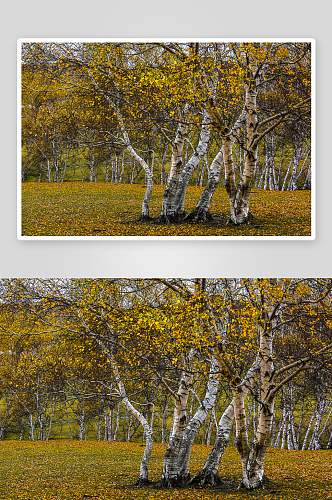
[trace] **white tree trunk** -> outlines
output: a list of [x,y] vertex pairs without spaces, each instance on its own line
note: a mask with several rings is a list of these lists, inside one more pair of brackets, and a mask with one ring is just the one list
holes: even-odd
[[178,483],[178,474],[179,470],[178,465],[178,457],[183,438],[186,428],[187,419],[186,410],[188,399],[193,380],[192,361],[195,355],[194,349],[192,349],[189,355],[189,360],[187,370],[183,372],[180,381],[174,404],[173,422],[169,440],[169,443],[164,456],[164,460],[162,476],[158,486],[163,487],[172,487]]
[[185,218],[185,220],[195,222],[212,220],[212,217],[209,211],[211,201],[214,195],[219,183],[220,177],[220,172],[223,165],[223,148],[217,154],[213,161],[209,170],[207,183],[203,192],[196,206]]
[[273,334],[270,322],[266,322],[264,329],[261,327],[260,336],[260,345],[261,367],[260,409],[258,426],[250,446],[246,426],[245,410],[243,385],[239,384],[240,380],[236,376],[231,382],[231,386],[235,404],[236,429],[237,447],[240,455],[242,466],[242,478],[241,485],[250,490],[260,488],[263,484],[265,455],[271,431],[274,406],[274,397],[269,396],[271,389],[274,385],[274,369],[272,357],[272,348]]
[[140,466],[140,475],[137,484],[143,484],[148,482],[148,471],[149,463],[153,446],[153,432],[152,428],[142,413],[137,410],[129,400],[126,394],[125,388],[119,372],[117,364],[113,355],[109,351],[107,355],[111,362],[112,369],[115,379],[117,383],[120,394],[122,398],[122,402],[129,412],[132,415],[138,420],[143,427],[145,434],[146,439],[145,444],[146,444],[142,460]]
[[[140,466],[140,475],[137,481],[137,484],[144,484],[148,482],[148,471],[149,463],[153,446],[153,429],[142,413],[138,411],[128,399],[123,381],[120,374],[116,360],[110,349],[97,337],[92,333],[81,315],[79,315],[83,327],[96,341],[100,345],[107,356],[110,362],[114,378],[118,387],[118,391],[122,402],[129,412],[132,415],[139,421],[145,431],[146,439],[146,443],[144,452]],[[110,343],[112,347],[112,341]]]
[[[230,202],[230,222],[236,225],[247,223],[249,220],[249,200],[256,167],[258,144],[256,140],[257,128],[258,124],[256,107],[257,91],[256,82],[252,79],[246,87],[245,101],[246,111],[246,129],[247,133],[246,142],[246,156],[243,174],[235,192],[235,183],[231,177],[232,171],[230,170],[229,182],[226,181],[226,188]],[[227,164],[225,157],[225,166]]]
[[306,449],[306,445],[309,435],[313,420],[314,420],[315,414],[315,409],[313,413],[307,429],[307,430],[302,446],[302,450],[304,450]]
[[90,72],[90,77],[92,82],[96,88],[107,100],[115,111],[120,128],[124,139],[124,143],[129,153],[140,165],[144,170],[146,174],[147,178],[147,186],[145,194],[142,205],[142,212],[139,220],[144,221],[150,219],[149,212],[149,206],[151,198],[153,187],[153,175],[146,162],[138,154],[134,149],[131,144],[128,133],[126,129],[122,115],[119,108],[106,92],[101,89]]
[[211,361],[209,380],[208,381],[205,397],[195,414],[188,424],[183,436],[181,446],[178,457],[178,477],[182,480],[189,478],[189,464],[191,451],[194,440],[202,424],[206,419],[208,414],[215,406],[219,383],[218,374],[219,370],[219,366],[214,357]]
[[327,398],[326,388],[324,387],[319,390],[317,403],[315,411],[315,424],[314,429],[310,443],[308,449],[311,450],[317,450],[322,448],[319,441],[319,432],[321,424],[324,414],[326,406]]
[[179,218],[183,217],[185,213],[184,203],[185,201],[186,190],[190,179],[194,171],[199,163],[201,159],[205,155],[209,141],[211,129],[210,120],[209,114],[205,113],[203,117],[201,130],[198,144],[193,154],[183,169],[180,175],[174,201],[175,208],[175,212]]
[[170,167],[167,183],[163,196],[161,213],[157,220],[160,223],[168,223],[177,220],[176,208],[175,203],[175,198],[178,186],[180,174],[182,170],[182,155],[184,144],[188,129],[188,122],[189,104],[186,104],[181,118],[180,119],[175,139],[172,145],[172,151]]
[[[201,486],[206,484],[210,484],[213,486],[220,483],[218,475],[219,464],[228,444],[234,420],[234,398],[221,417],[218,426],[215,442],[210,452],[202,469],[189,483]],[[253,387],[254,380],[260,369],[260,360],[258,359],[249,370],[242,382],[243,387],[244,397],[249,393],[249,387]]]

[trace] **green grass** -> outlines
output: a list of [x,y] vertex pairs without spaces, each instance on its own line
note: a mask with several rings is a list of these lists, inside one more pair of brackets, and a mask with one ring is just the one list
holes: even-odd
[[[139,474],[139,466],[143,451],[142,445],[134,443],[112,443],[65,441],[31,442],[3,441],[0,450],[1,469],[0,480],[0,498],[7,500],[29,499],[62,500],[90,498],[124,500],[157,499],[197,500],[218,499],[246,499],[250,498],[267,499],[306,500],[332,499],[332,475],[331,450],[301,452],[269,449],[267,453],[265,472],[271,480],[276,481],[275,493],[260,491],[249,493],[245,491],[200,489],[187,488],[172,490],[158,490],[151,486],[137,488],[133,486]],[[241,468],[238,453],[234,447],[229,447],[224,455],[219,471],[222,478],[239,482],[241,475]],[[150,480],[157,481],[161,476],[163,456],[166,445],[154,445],[150,467]],[[210,449],[208,446],[194,445],[191,459],[191,473],[194,474],[200,470]]]
[[[149,223],[137,224],[146,187],[142,185],[90,183],[22,183],[22,236],[29,236],[311,236],[311,191],[280,192],[253,189],[251,196],[250,210],[253,215],[261,220],[257,227],[249,226],[234,227],[229,225],[180,224],[160,225]],[[227,217],[229,213],[229,204],[227,195],[224,189],[218,189],[211,205],[211,214],[220,217]],[[164,186],[154,186],[150,208],[150,217],[156,217],[160,214],[161,204]],[[188,186],[185,209],[188,212],[194,208],[204,188]]]

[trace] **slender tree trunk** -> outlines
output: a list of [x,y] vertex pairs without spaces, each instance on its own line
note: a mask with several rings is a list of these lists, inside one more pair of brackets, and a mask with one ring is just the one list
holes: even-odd
[[278,432],[276,440],[274,444],[274,448],[278,448],[281,435],[281,434],[283,430],[285,424],[286,426],[286,410],[285,406],[283,406],[282,413],[281,418],[280,416],[279,427]]
[[283,161],[283,155],[284,145],[282,145],[281,149],[280,158],[280,162],[278,172],[276,184],[276,189],[279,190],[280,190],[280,175],[282,167]]
[[295,156],[293,156],[290,162],[286,173],[284,179],[283,184],[281,190],[282,191],[284,191],[286,186],[286,182],[291,168],[292,162],[293,164],[294,157]]
[[[251,79],[250,83],[246,88],[245,104],[246,106],[246,128],[247,132],[246,149],[246,157],[244,170],[236,191],[235,188],[235,181],[233,179],[231,166],[229,173],[229,182],[226,181],[226,188],[230,202],[230,216],[229,221],[236,225],[240,225],[249,222],[249,200],[255,172],[257,158],[258,144],[256,140],[256,135],[258,123],[257,118],[256,104],[257,92],[256,82]],[[226,170],[227,172],[227,164],[231,162],[231,149],[228,155],[225,154],[225,146],[224,151]],[[226,161],[226,156],[230,159]]]
[[153,432],[152,428],[142,413],[137,410],[129,400],[126,394],[125,388],[119,372],[117,364],[114,357],[111,352],[106,349],[107,355],[111,363],[112,370],[120,393],[122,398],[122,402],[131,415],[133,415],[142,425],[145,432],[146,440],[145,444],[146,444],[143,456],[141,461],[140,468],[140,475],[138,480],[136,484],[143,484],[148,482],[148,471],[149,463],[153,446]]
[[274,441],[275,437],[276,427],[275,408],[274,409],[273,414],[272,428],[271,437],[271,441],[270,446],[272,449]]
[[313,420],[314,420],[315,414],[315,409],[313,413],[307,429],[307,430],[302,446],[302,450],[304,450],[306,449],[306,445],[309,435]]
[[121,183],[122,183],[124,171],[125,165],[125,155],[126,149],[124,149],[122,155],[121,167],[121,171],[118,182]]
[[172,487],[178,483],[179,479],[178,457],[185,432],[187,419],[186,410],[188,399],[193,379],[192,367],[191,366],[192,360],[195,355],[195,351],[192,349],[189,356],[189,363],[186,371],[182,373],[177,394],[175,399],[174,406],[173,422],[172,429],[170,434],[169,443],[164,456],[164,460],[162,476],[158,486],[162,487]]
[[[215,442],[211,450],[201,471],[191,479],[190,484],[202,486],[209,484],[213,486],[220,483],[220,479],[218,475],[219,464],[228,444],[234,420],[234,398],[221,417],[218,425]],[[249,391],[249,387],[253,387],[254,380],[260,368],[261,361],[258,359],[249,370],[242,382],[244,389],[244,398]]]
[[326,388],[324,386],[323,389],[320,389],[318,394],[318,399],[315,412],[315,423],[314,430],[312,436],[311,441],[308,448],[310,450],[317,450],[322,448],[319,441],[319,432],[321,424],[324,414],[326,406],[327,398]]
[[101,89],[91,74],[90,75],[91,81],[96,88],[107,100],[110,104],[114,110],[119,124],[125,145],[129,153],[140,165],[144,170],[147,176],[147,186],[145,194],[142,205],[142,212],[139,218],[140,221],[150,220],[149,211],[149,206],[151,198],[153,187],[153,177],[152,173],[147,164],[138,154],[132,146],[125,125],[122,115],[119,108],[106,92]]
[[174,201],[176,217],[181,218],[185,215],[185,210],[184,206],[186,191],[191,177],[193,173],[200,161],[206,153],[207,148],[210,136],[211,127],[210,122],[210,117],[206,112],[203,117],[201,130],[198,145],[193,154],[183,169],[180,175]]
[[332,449],[332,430],[331,432],[327,446],[326,450],[327,449]]
[[[178,457],[178,479],[181,481],[186,480],[190,477],[189,470],[189,464],[191,451],[194,440],[202,424],[206,419],[209,413],[215,406],[219,383],[218,376],[219,366],[216,360],[213,357],[211,361],[210,373],[205,396],[200,406],[193,417],[188,424],[183,436]],[[213,424],[213,414],[210,420]]]
[[162,443],[166,443],[168,440],[168,434],[167,421],[168,409],[171,396],[169,395],[167,398],[166,403],[162,416]]
[[110,412],[107,410],[109,410],[105,405],[104,407],[104,441],[110,441],[114,440],[113,437],[110,420]]
[[30,431],[29,440],[35,441],[34,440],[34,428],[33,417],[31,413],[29,414],[30,426]]
[[213,428],[213,426],[215,418],[214,411],[215,411],[213,406],[210,417],[210,419],[209,423],[207,436],[206,443],[208,446],[210,445]]
[[182,154],[185,140],[188,130],[188,119],[189,105],[186,104],[181,118],[180,119],[175,139],[172,145],[172,152],[170,169],[165,190],[163,196],[162,207],[160,216],[156,220],[157,223],[169,223],[178,220],[175,203],[175,198],[178,186],[180,174],[182,169]]
[[19,436],[19,441],[21,441],[23,437],[24,429],[25,415],[23,415],[21,426],[20,437]]
[[300,437],[302,424],[303,420],[303,416],[304,400],[304,391],[302,397],[301,414],[300,421],[298,427],[296,439],[297,444],[298,448],[297,448],[299,451],[300,447]]
[[70,434],[70,438],[72,441],[73,437],[72,431],[69,419],[68,412],[67,403],[65,403],[66,413],[67,418],[67,422]]
[[116,441],[120,423],[120,413],[121,399],[118,404],[116,420],[116,424],[113,436],[113,441]]
[[204,222],[213,220],[213,218],[209,211],[211,201],[219,184],[221,168],[223,164],[223,150],[221,149],[216,156],[213,161],[209,170],[208,178],[207,183],[196,206],[185,218],[186,221],[190,221],[197,222],[201,221]]
[[56,404],[56,399],[55,399],[52,410],[50,417],[46,439],[48,442],[50,433],[51,430],[53,417]]
[[46,182],[51,182],[51,171],[49,159],[46,160],[47,170],[47,177]]
[[308,168],[306,179],[303,188],[303,190],[311,190],[311,159]]
[[252,442],[250,446],[246,429],[244,398],[243,386],[239,385],[240,380],[236,377],[231,382],[231,386],[234,397],[235,407],[237,447],[240,455],[242,466],[242,478],[241,485],[250,490],[256,489],[263,486],[265,456],[271,430],[274,405],[274,396],[270,396],[271,389],[274,385],[274,369],[272,357],[272,347],[273,335],[272,328],[270,323],[265,323],[265,328],[260,330],[260,338],[261,375],[260,402],[261,407],[260,409],[258,426]]
[[165,167],[166,163],[167,153],[169,147],[169,143],[167,142],[165,146],[165,149],[164,154],[162,160],[161,172],[160,183],[162,185],[166,183],[166,171]]
[[300,160],[302,153],[303,143],[302,139],[300,144],[298,137],[294,141],[294,149],[293,162],[293,166],[291,176],[288,185],[287,190],[293,190],[293,191],[298,189],[297,182],[297,173],[300,161]]
[[319,432],[319,437],[318,439],[322,438],[321,437],[324,433],[326,429],[327,425],[328,422],[332,413],[332,400],[327,411],[329,411],[328,415],[327,415],[323,429]]

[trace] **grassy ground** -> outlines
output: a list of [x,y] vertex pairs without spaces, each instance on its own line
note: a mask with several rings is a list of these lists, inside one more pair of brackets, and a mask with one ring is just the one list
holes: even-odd
[[[264,491],[250,492],[234,490],[234,484],[238,484],[241,476],[240,462],[236,449],[231,446],[226,452],[219,470],[220,476],[229,481],[229,487],[221,490],[183,488],[174,490],[157,490],[153,485],[140,488],[133,486],[139,474],[139,465],[143,450],[142,445],[130,443],[114,443],[69,441],[31,442],[3,441],[0,448],[1,473],[0,478],[0,498],[7,500],[29,499],[60,500],[91,498],[124,500],[159,499],[196,500],[221,499],[246,499],[250,498],[267,499],[304,500],[332,499],[332,450],[302,452],[268,449],[266,463],[266,473],[270,479],[277,482],[274,494]],[[154,445],[150,469],[150,480],[157,481],[161,474],[163,454],[166,445]],[[210,449],[208,446],[194,445],[191,460],[191,474],[199,471]]]
[[[22,236],[29,236],[310,236],[311,228],[311,212],[310,191],[281,192],[279,191],[253,190],[251,195],[250,212],[261,220],[257,227],[250,226],[236,227],[220,225],[188,224],[157,225],[152,223],[137,224],[136,221],[140,215],[145,189],[142,185],[89,183],[22,183]],[[216,216],[226,218],[229,213],[229,203],[225,189],[218,189],[211,205],[211,213]],[[164,186],[154,186],[150,209],[150,217],[157,217],[160,212]],[[187,213],[195,207],[203,188],[190,186],[187,191],[186,209]]]

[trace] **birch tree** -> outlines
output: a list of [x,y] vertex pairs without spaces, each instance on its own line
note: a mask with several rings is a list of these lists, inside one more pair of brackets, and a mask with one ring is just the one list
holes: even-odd
[[[234,408],[236,423],[236,429],[237,447],[241,458],[242,468],[242,478],[241,485],[250,490],[264,486],[264,463],[266,451],[271,431],[275,397],[279,390],[299,373],[310,366],[314,366],[317,358],[316,366],[321,367],[330,361],[332,343],[326,344],[320,349],[315,349],[314,353],[288,364],[276,369],[273,357],[273,339],[283,320],[280,316],[277,321],[277,316],[285,306],[291,307],[293,295],[298,295],[303,315],[306,308],[311,305],[315,309],[316,305],[324,302],[330,294],[330,283],[327,284],[327,288],[320,289],[320,284],[312,283],[312,288],[302,288],[302,281],[280,283],[278,296],[273,299],[270,290],[271,284],[258,279],[256,292],[251,291],[251,286],[248,281],[244,281],[245,287],[260,314],[258,325],[259,353],[261,359],[260,382],[260,388],[257,400],[260,406],[260,415],[257,429],[251,444],[249,443],[246,425],[244,397],[244,388],[238,373],[222,344],[219,345],[221,358],[220,363],[229,377],[229,382],[234,398]],[[301,299],[303,293],[305,298]],[[282,376],[287,372],[287,376]]]
[[[203,468],[191,481],[200,485],[218,483],[218,468],[229,439],[233,420],[236,424],[236,442],[242,465],[242,486],[249,490],[265,487],[264,461],[276,414],[274,408],[279,393],[283,391],[284,411],[277,441],[284,436],[284,446],[296,447],[300,440],[294,437],[295,425],[292,420],[295,396],[295,385],[302,382],[310,371],[323,372],[330,369],[332,360],[331,327],[331,279],[253,279],[100,279],[24,279],[6,280],[1,311],[8,305],[15,311],[9,322],[1,315],[0,329],[10,338],[28,338],[32,346],[36,338],[42,347],[45,334],[61,355],[73,356],[78,361],[67,365],[81,371],[87,369],[80,381],[102,388],[94,417],[102,414],[106,396],[126,409],[125,418],[132,417],[127,426],[118,428],[118,436],[125,441],[132,433],[132,421],[140,424],[144,431],[145,449],[140,469],[139,483],[147,482],[153,437],[154,408],[161,395],[160,387],[174,403],[173,421],[159,485],[169,487],[186,483],[190,477],[190,453],[198,431],[218,402],[218,385],[221,378],[228,384],[232,399],[224,411],[219,423],[215,443]],[[331,411],[330,394],[322,391],[312,420],[315,424],[312,446],[316,447],[323,430],[329,437],[328,420]],[[24,401],[31,439],[35,439],[36,410]],[[189,410],[191,392],[195,398],[196,411]],[[245,412],[251,407],[254,425],[250,428],[250,421]],[[30,383],[32,378],[28,369],[24,378]],[[83,438],[87,407],[81,429]],[[153,408],[148,418],[147,407]],[[90,368],[83,360],[90,360]],[[248,393],[251,399],[246,403]]]

